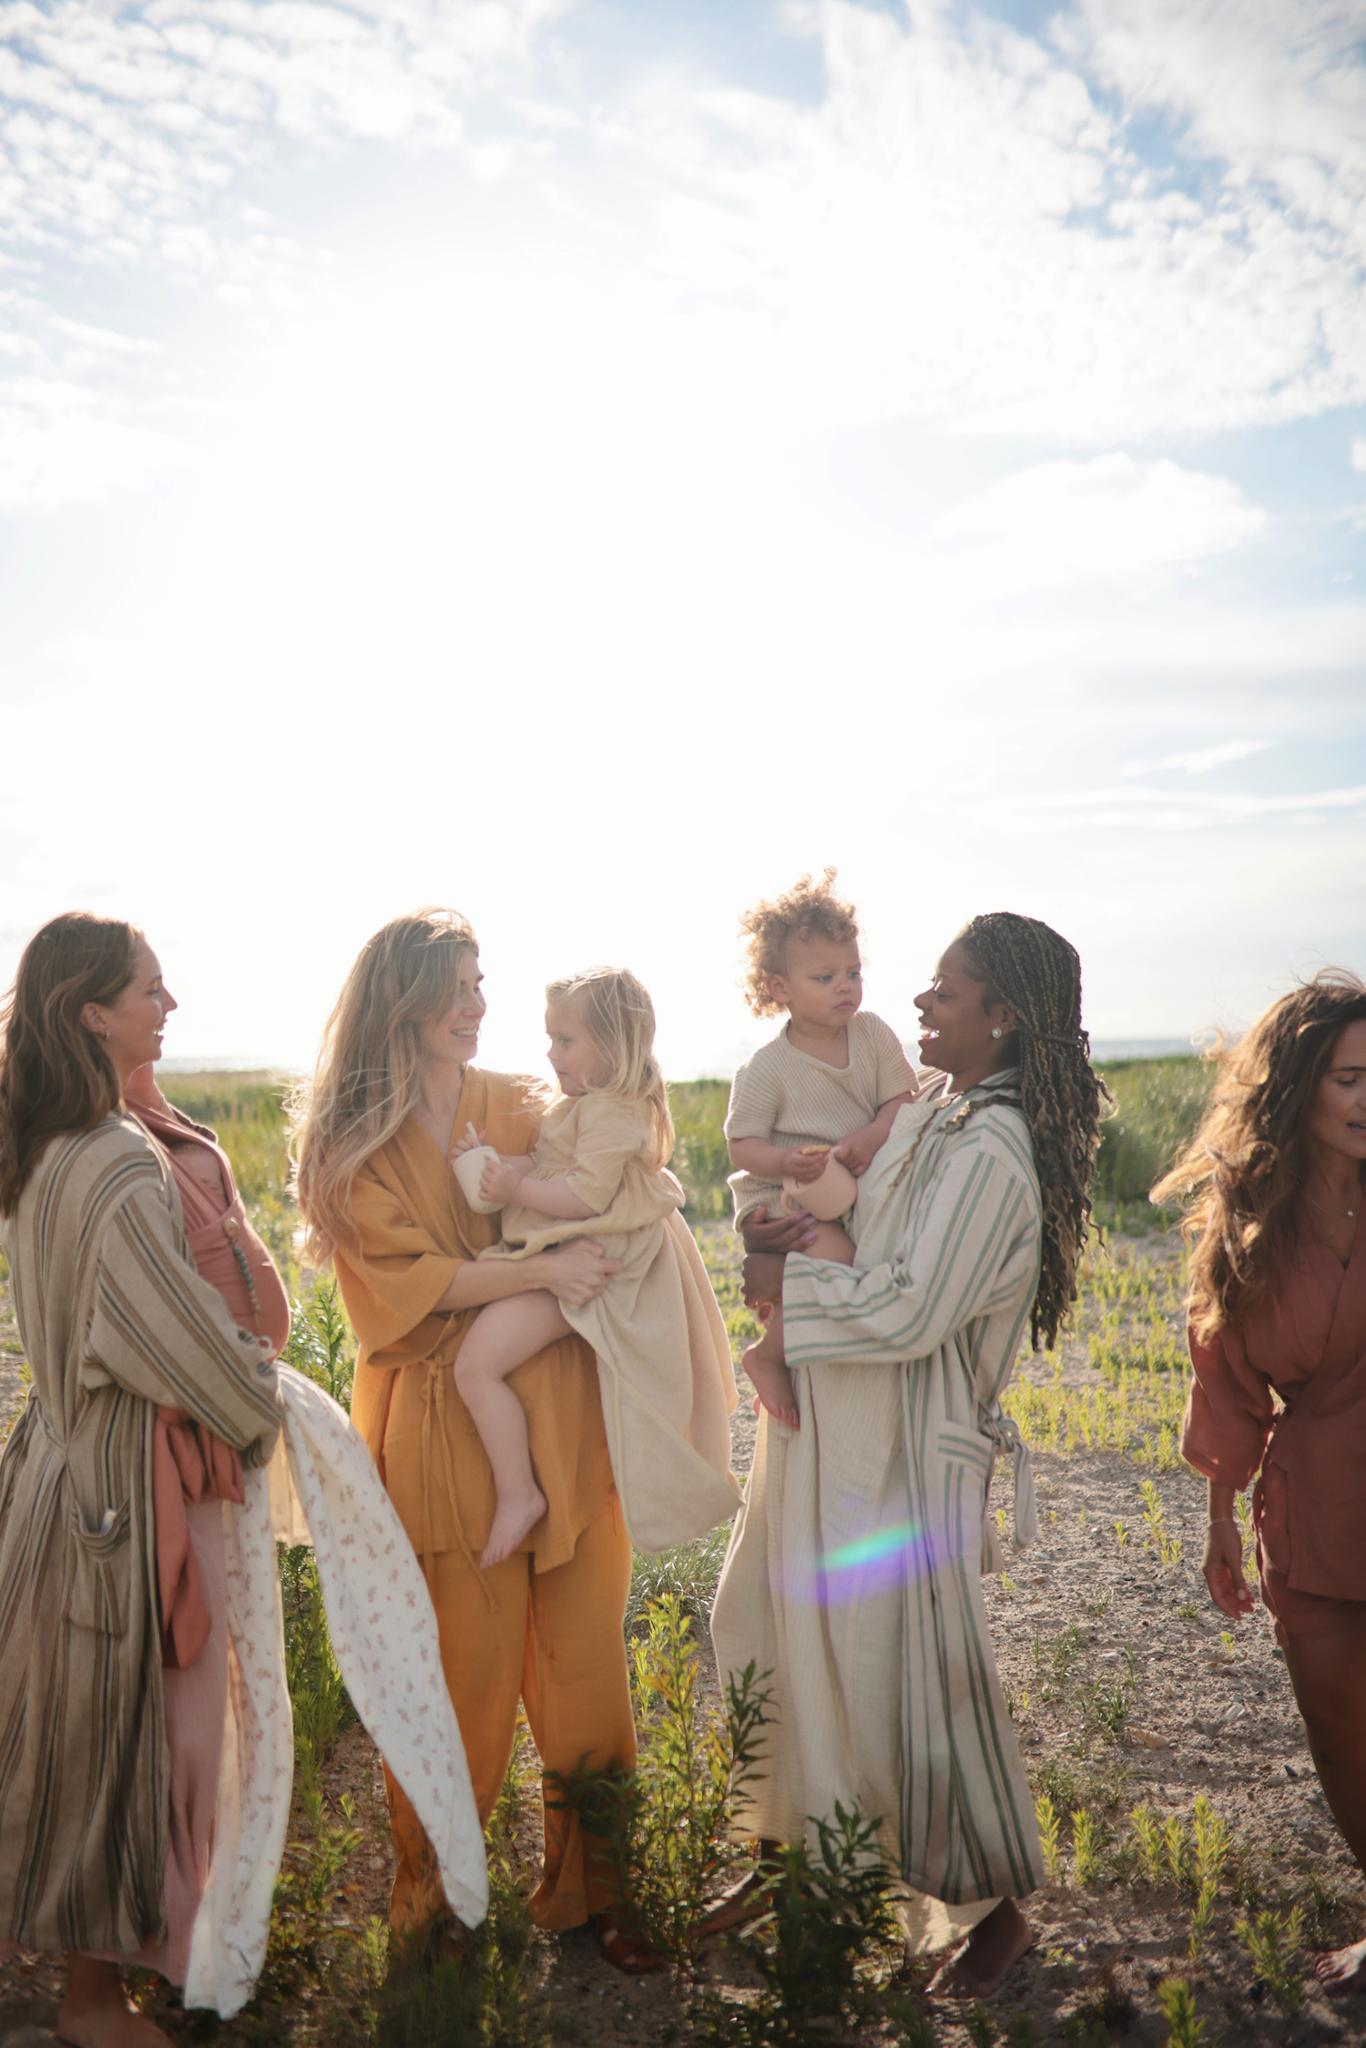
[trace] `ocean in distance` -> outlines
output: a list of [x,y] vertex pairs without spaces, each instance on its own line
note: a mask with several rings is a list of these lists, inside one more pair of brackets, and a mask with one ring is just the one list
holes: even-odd
[[[1190,1055],[1199,1049],[1191,1039],[1164,1038],[1096,1039],[1092,1046],[1093,1057],[1099,1063],[1123,1060],[1145,1059],[1176,1055]],[[159,1061],[159,1071],[169,1074],[212,1073],[262,1073],[291,1071],[264,1058],[220,1057],[206,1058],[172,1058]]]

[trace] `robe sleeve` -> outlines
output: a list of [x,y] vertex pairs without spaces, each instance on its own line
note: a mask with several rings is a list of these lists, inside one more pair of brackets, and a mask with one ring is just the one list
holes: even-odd
[[864,1270],[789,1253],[785,1265],[783,1297],[785,1351],[789,1365],[847,1361],[897,1365],[934,1354],[961,1325],[1018,1295],[1019,1272],[1006,1270],[1034,1224],[1037,1245],[1036,1213],[1023,1180],[1004,1160],[975,1146],[962,1146],[951,1156],[938,1179],[920,1225],[891,1260]]
[[757,1057],[739,1067],[733,1080],[724,1127],[726,1140],[757,1138],[771,1142],[773,1133],[780,1125],[780,1091],[777,1074],[772,1063]]
[[916,1092],[916,1075],[894,1030],[882,1018],[870,1016],[868,1022],[873,1027],[873,1041],[876,1057],[876,1098],[879,1109],[899,1094]]
[[595,1214],[604,1214],[617,1194],[627,1164],[640,1155],[650,1136],[648,1116],[632,1104],[607,1098],[586,1097],[580,1111],[577,1148],[574,1163],[564,1176],[567,1186]]
[[357,1336],[374,1363],[384,1362],[374,1356],[412,1336],[425,1321],[432,1320],[431,1343],[418,1347],[423,1356],[432,1349],[442,1330],[434,1315],[436,1306],[466,1260],[449,1252],[415,1216],[397,1191],[364,1165],[353,1183],[351,1196],[352,1240],[337,1251],[337,1261],[346,1266],[349,1283],[345,1290],[347,1310]]
[[1208,1342],[1201,1342],[1191,1330],[1187,1337],[1193,1372],[1183,1420],[1181,1450],[1187,1462],[1210,1481],[1240,1491],[1248,1486],[1260,1467],[1276,1410],[1269,1382],[1249,1365],[1241,1344],[1234,1333],[1216,1332]]
[[256,1337],[238,1328],[217,1289],[201,1278],[182,1250],[175,1219],[161,1190],[150,1180],[131,1189],[105,1219],[97,1261],[94,1304],[81,1365],[81,1383],[90,1388],[112,1381],[152,1403],[188,1414],[253,1463],[265,1462],[281,1426],[275,1364],[265,1361]]

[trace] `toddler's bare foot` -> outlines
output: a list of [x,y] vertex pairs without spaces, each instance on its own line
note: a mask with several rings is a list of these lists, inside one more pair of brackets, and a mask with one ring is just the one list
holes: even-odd
[[503,1561],[519,1544],[546,1511],[547,1502],[539,1489],[533,1486],[531,1490],[498,1502],[486,1545],[480,1560],[481,1568],[486,1569]]
[[761,1340],[743,1352],[742,1364],[756,1390],[760,1403],[770,1414],[790,1428],[797,1429],[800,1421],[792,1375],[787,1366],[764,1355]]
[[1314,1956],[1313,1967],[1316,1975],[1325,1990],[1334,1993],[1344,1993],[1366,1989],[1366,1939]]

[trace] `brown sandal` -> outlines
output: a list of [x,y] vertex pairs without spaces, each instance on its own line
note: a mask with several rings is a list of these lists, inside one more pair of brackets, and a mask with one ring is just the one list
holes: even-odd
[[666,1967],[666,1958],[649,1946],[645,1938],[629,1927],[614,1912],[603,1911],[590,1915],[589,1922],[601,1956],[623,1975],[640,1976],[657,1973]]
[[770,1912],[775,1901],[772,1875],[756,1868],[716,1900],[700,1920],[699,1932],[703,1939],[743,1929]]

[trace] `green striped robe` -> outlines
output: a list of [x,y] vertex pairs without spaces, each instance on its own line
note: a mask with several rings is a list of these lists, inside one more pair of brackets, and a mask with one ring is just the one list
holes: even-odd
[[712,1628],[721,1672],[740,1670],[751,1658],[773,1674],[774,1712],[762,1779],[751,1788],[741,1822],[748,1831],[793,1840],[839,1801],[883,1820],[886,1849],[913,1890],[959,1906],[1028,1892],[1043,1880],[1032,1798],[998,1681],[982,1596],[986,1495],[1001,1420],[994,1411],[1021,1342],[1039,1271],[1042,1205],[1013,1070],[955,1099],[904,1108],[859,1189],[855,1267],[790,1256],[784,1282],[784,1332],[802,1420],[796,1435],[763,1418],[751,1479],[716,1601]]
[[279,1429],[275,1372],[189,1261],[179,1200],[166,1159],[132,1120],[112,1116],[91,1131],[52,1139],[0,1235],[11,1269],[16,1318],[34,1379],[29,1398],[0,1460],[0,1933],[34,1949],[131,1952],[162,1930],[168,1776],[162,1695],[151,1454],[155,1406],[180,1408],[260,1463]]

